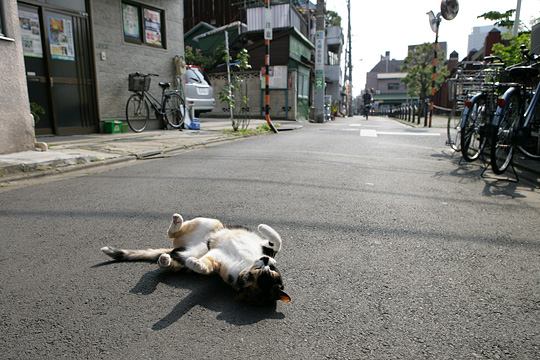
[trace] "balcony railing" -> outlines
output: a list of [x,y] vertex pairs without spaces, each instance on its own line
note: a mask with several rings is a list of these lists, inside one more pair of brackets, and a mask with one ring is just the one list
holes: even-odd
[[[272,18],[272,28],[281,28],[294,27],[304,35],[304,36],[309,37],[308,27],[307,23],[300,13],[296,9],[295,7],[290,4],[280,4],[271,6]],[[264,30],[265,14],[265,7],[255,7],[247,9],[247,21],[248,31]]]

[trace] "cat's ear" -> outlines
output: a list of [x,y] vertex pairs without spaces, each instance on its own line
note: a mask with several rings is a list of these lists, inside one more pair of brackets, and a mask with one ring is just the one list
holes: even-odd
[[287,303],[291,302],[291,299],[289,295],[284,292],[285,291],[280,290],[278,294],[278,299],[276,299],[284,302]]

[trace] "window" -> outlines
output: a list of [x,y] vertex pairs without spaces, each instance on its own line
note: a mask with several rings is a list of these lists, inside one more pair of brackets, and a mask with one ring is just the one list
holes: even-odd
[[388,83],[387,85],[387,89],[390,90],[399,90],[400,86],[400,83]]
[[164,11],[159,9],[149,7],[137,3],[127,2],[122,2],[122,11],[124,40],[127,42],[141,44],[143,43],[147,45],[161,48],[165,48],[165,36]]
[[141,37],[140,18],[140,7],[131,4],[122,3],[123,28],[124,34],[124,40],[129,42],[142,43]]
[[298,98],[303,99],[307,99],[309,96],[309,75],[307,75],[301,72],[298,72]]

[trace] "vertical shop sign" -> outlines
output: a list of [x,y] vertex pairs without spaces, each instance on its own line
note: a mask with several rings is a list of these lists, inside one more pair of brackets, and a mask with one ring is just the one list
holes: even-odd
[[324,71],[325,49],[325,31],[316,31],[315,48],[315,87],[318,89],[324,89],[325,82],[324,79]]

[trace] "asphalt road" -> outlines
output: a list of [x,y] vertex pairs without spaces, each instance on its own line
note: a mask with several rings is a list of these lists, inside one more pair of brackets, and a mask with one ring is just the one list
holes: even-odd
[[[79,177],[72,175],[56,181],[44,180],[25,187],[0,192],[0,359],[121,359],[324,359],[537,359],[539,354],[540,262],[540,199],[538,191],[526,183],[514,184],[481,179],[479,167],[460,165],[444,145],[443,129],[412,129],[391,120],[352,118],[325,124],[308,124],[300,130],[242,140],[132,164]],[[277,259],[292,303],[279,303],[275,309],[251,307],[235,301],[233,292],[216,277],[163,273],[152,264],[136,263],[103,264],[107,259],[98,249],[106,245],[134,248],[167,246],[166,232],[171,213],[178,211],[186,217],[207,216],[254,228],[261,222],[273,226],[283,236],[283,248]]]

